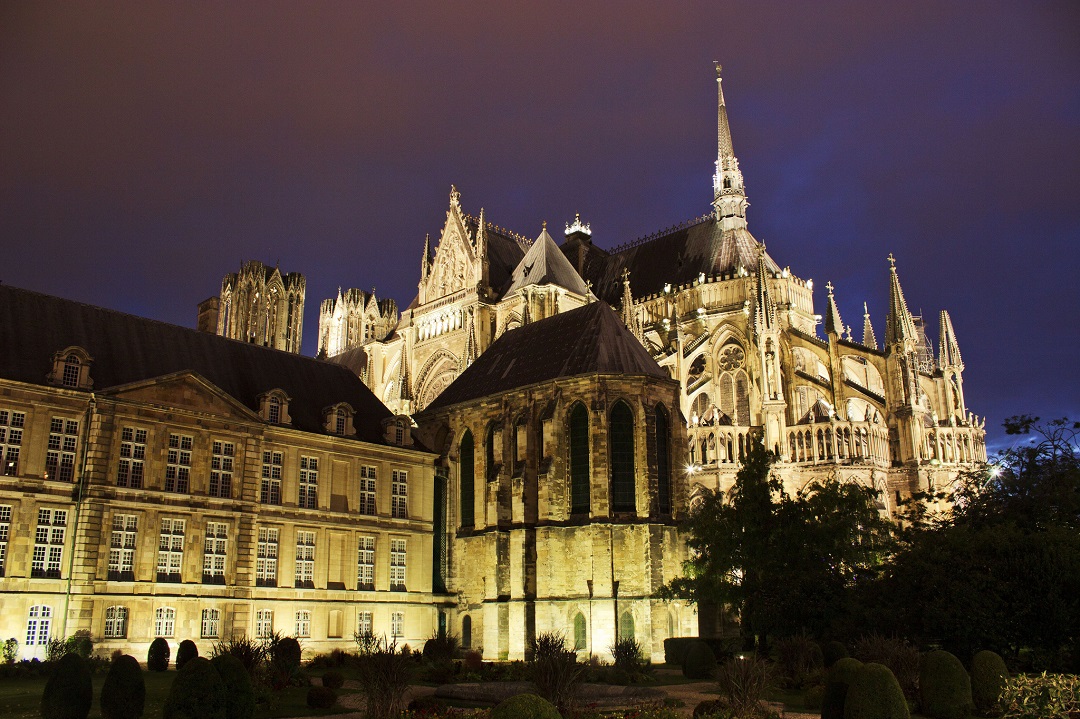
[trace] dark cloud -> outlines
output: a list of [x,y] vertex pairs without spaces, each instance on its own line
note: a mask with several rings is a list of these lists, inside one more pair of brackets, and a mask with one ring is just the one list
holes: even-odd
[[938,309],[949,308],[965,355],[968,403],[995,427],[1010,412],[1080,416],[1080,391],[1070,364],[1080,344],[1072,319],[1080,308],[1071,272],[1080,232],[1080,52],[1074,3],[679,3],[309,3],[5,4],[0,11],[0,228],[3,281],[183,324],[193,325],[195,308],[243,258],[275,261],[310,278],[305,349],[313,352],[319,300],[342,286],[372,286],[406,304],[414,293],[423,236],[441,229],[450,182],[459,185],[465,206],[529,236],[582,212],[602,245],[611,246],[707,211],[716,132],[711,60],[722,61],[735,144],[749,186],[751,229],[798,275],[836,283],[843,318],[858,329],[865,300],[882,335],[889,251],[896,253],[908,301],[935,322]]

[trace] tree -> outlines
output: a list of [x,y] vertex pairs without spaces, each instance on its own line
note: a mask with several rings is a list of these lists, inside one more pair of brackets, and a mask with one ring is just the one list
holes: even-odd
[[804,629],[821,636],[843,619],[853,587],[872,578],[882,558],[892,547],[892,524],[881,515],[875,503],[876,491],[865,486],[831,480],[812,483],[790,496],[770,470],[776,457],[757,441],[749,453],[726,500],[721,492],[706,492],[700,505],[690,514],[685,526],[692,557],[684,566],[684,575],[661,590],[662,596],[730,605],[739,612],[744,636],[764,642],[768,634],[792,634]]
[[1016,660],[1022,649],[1032,650],[1033,663],[1039,668],[1065,668],[1068,656],[1080,653],[1080,502],[1080,468],[1077,446],[1080,424],[1061,419],[1040,425],[1036,417],[1018,416],[1005,421],[1006,431],[1015,436],[1030,436],[1031,441],[1001,453],[990,464],[962,475],[944,497],[952,502],[952,511],[935,514],[924,512],[925,504],[915,502],[910,515],[916,519],[903,535],[900,549],[890,560],[881,579],[862,599],[870,609],[866,622],[880,629],[900,633],[922,644],[937,643],[963,658],[988,648]]

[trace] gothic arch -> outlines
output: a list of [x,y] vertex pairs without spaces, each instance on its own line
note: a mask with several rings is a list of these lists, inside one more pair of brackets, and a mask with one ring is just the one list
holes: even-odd
[[418,395],[418,408],[422,409],[432,402],[460,373],[461,369],[459,359],[447,349],[439,349],[429,357],[418,374],[420,391]]
[[500,336],[508,331],[516,328],[522,326],[522,315],[514,310],[507,318],[504,322],[498,334]]
[[570,480],[570,514],[588,514],[591,509],[591,445],[589,413],[585,405],[580,401],[574,401],[566,413],[568,457]]
[[636,512],[636,418],[630,404],[626,400],[620,399],[613,403],[608,419],[609,468],[610,482],[610,506],[612,512]]

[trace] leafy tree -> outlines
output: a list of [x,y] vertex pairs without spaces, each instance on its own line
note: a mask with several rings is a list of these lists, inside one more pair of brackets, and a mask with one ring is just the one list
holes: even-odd
[[876,491],[864,486],[832,480],[811,483],[791,496],[785,491],[781,481],[770,472],[776,455],[764,449],[759,440],[751,449],[727,498],[718,492],[707,492],[686,523],[692,558],[684,565],[684,575],[661,590],[662,596],[730,605],[739,612],[744,635],[763,643],[768,634],[788,635],[804,629],[821,636],[844,618],[854,586],[872,579],[884,554],[891,550],[893,525],[881,515],[875,503]]

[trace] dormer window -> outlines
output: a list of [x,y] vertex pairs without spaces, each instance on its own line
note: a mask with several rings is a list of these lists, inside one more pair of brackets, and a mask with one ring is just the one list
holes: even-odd
[[355,431],[353,423],[354,411],[350,405],[346,403],[340,403],[330,407],[325,410],[324,419],[324,428],[328,433],[343,436],[351,436],[355,435]]
[[291,425],[291,418],[289,414],[289,403],[291,399],[282,389],[274,389],[259,396],[259,411],[260,417],[270,424],[277,425]]
[[74,389],[91,390],[93,383],[89,375],[89,368],[92,363],[92,359],[86,351],[80,347],[72,346],[58,352],[53,356],[53,369],[46,379],[49,383],[58,386]]
[[412,423],[410,417],[403,415],[383,419],[384,439],[388,444],[399,446],[413,446],[412,431]]

